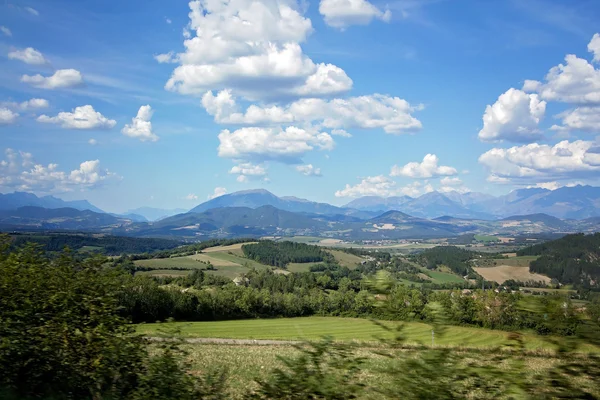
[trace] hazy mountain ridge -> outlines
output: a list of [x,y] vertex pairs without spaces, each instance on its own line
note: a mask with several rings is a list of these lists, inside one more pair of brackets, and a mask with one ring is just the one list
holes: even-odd
[[31,206],[40,207],[48,209],[67,208],[73,208],[79,210],[89,210],[98,213],[104,213],[104,211],[93,205],[86,200],[67,201],[51,196],[47,196],[39,197],[32,193],[24,192],[13,192],[15,193],[1,194],[0,192],[0,210],[15,210],[21,207]]

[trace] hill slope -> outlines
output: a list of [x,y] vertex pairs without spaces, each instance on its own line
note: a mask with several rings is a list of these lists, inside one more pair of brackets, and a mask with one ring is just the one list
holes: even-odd
[[126,219],[103,213],[98,213],[88,210],[79,210],[72,208],[67,208],[49,209],[31,206],[27,206],[12,210],[4,210],[0,211],[0,227],[3,229],[37,229],[52,230],[56,229],[65,230],[100,230],[120,227],[132,223],[131,219]]
[[600,232],[590,235],[578,234],[568,235],[556,240],[532,246],[519,251],[517,255],[531,255],[540,256],[537,260],[531,262],[530,267],[531,272],[541,273],[555,279],[564,284],[574,284],[586,287],[600,287]]

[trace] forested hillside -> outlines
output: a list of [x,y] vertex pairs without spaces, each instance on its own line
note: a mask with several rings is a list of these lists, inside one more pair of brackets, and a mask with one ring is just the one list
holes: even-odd
[[89,234],[12,234],[12,246],[19,247],[28,242],[36,243],[42,245],[44,250],[49,251],[60,251],[67,247],[73,250],[77,250],[87,247],[107,255],[119,255],[123,253],[145,253],[174,248],[181,245],[181,242],[173,240],[148,238],[138,238],[114,236],[93,236]]
[[600,232],[591,235],[577,234],[567,235],[560,239],[532,246],[519,251],[517,255],[534,255],[540,258],[530,263],[531,272],[541,273],[559,281],[564,284],[574,284],[586,287],[600,287]]
[[241,246],[245,256],[256,261],[269,265],[280,267],[284,267],[290,263],[296,263],[319,262],[333,257],[321,249],[320,247],[301,243],[290,242],[286,241],[282,242],[262,241],[255,244],[248,244]]
[[414,256],[414,260],[421,265],[429,269],[435,269],[441,266],[446,266],[455,273],[461,276],[470,275],[473,271],[469,261],[475,258],[489,257],[482,253],[465,250],[454,246],[439,246],[434,248],[426,250],[419,254]]

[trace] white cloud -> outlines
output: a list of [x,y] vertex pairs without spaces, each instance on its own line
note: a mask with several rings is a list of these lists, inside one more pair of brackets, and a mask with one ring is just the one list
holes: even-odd
[[423,183],[416,181],[399,188],[396,194],[399,194],[412,197],[417,197],[425,193],[433,192],[434,190],[433,186],[428,183]]
[[61,70],[57,70],[52,76],[46,77],[39,74],[33,76],[25,75],[21,76],[21,81],[29,84],[37,88],[50,89],[68,88],[78,86],[83,84],[83,77],[81,73],[74,69],[65,69]]
[[199,197],[195,194],[191,193],[189,194],[182,199],[187,200],[189,200],[190,201],[199,199],[197,198]]
[[107,118],[100,113],[94,110],[93,106],[89,105],[85,105],[83,106],[77,107],[71,112],[60,112],[56,117],[50,117],[46,115],[42,115],[37,118],[37,122],[60,124],[61,128],[72,129],[111,129],[116,125],[116,121]]
[[343,29],[351,25],[366,25],[376,18],[388,22],[391,18],[391,13],[389,10],[383,11],[378,8],[366,0],[320,0],[319,11],[328,25],[337,28]]
[[[560,64],[550,69],[545,78],[546,83],[532,80],[526,80],[522,89],[529,92],[537,92],[543,100],[556,101],[578,104],[600,104],[600,69],[596,69],[590,62],[575,55],[570,54],[565,57],[565,64]],[[600,36],[596,33],[588,45],[588,50],[594,54],[594,60],[598,62],[600,42]]]
[[173,63],[177,62],[177,59],[173,52],[167,52],[169,53],[159,54],[154,56],[154,58],[157,62],[162,63]]
[[458,186],[463,185],[463,183],[461,179],[457,177],[445,177],[440,180],[440,184],[444,186]]
[[305,165],[300,165],[296,166],[296,170],[306,176],[313,176],[318,177],[322,176],[320,168],[313,167],[313,165],[312,164],[309,164]]
[[42,65],[48,62],[44,57],[42,53],[33,48],[29,47],[22,50],[16,50],[8,53],[8,59],[19,60],[28,64],[35,65]]
[[16,113],[7,108],[2,107],[1,109],[0,107],[0,126],[3,125],[8,125],[14,123],[19,115],[19,114]]
[[571,182],[565,184],[560,182],[554,181],[550,181],[552,182],[543,182],[537,183],[534,185],[527,186],[527,188],[542,188],[550,190],[554,190],[558,189],[562,187],[573,187],[579,185],[583,185],[583,182],[579,181]]
[[470,192],[470,190],[466,187],[461,179],[457,177],[445,177],[440,180],[441,187],[437,190],[442,193],[447,193],[452,192],[465,193]]
[[96,139],[92,138],[88,140],[88,143],[91,145],[96,145],[98,143]]
[[0,103],[0,106],[6,107],[11,109],[24,111],[37,109],[46,108],[50,106],[48,100],[39,98],[33,98],[31,99],[20,103],[14,102],[6,102]]
[[2,32],[5,36],[10,37],[12,37],[12,33],[10,29],[9,28],[4,26],[0,26],[0,32]]
[[499,148],[493,148],[480,156],[479,160],[489,171],[488,181],[500,183],[519,182],[544,182],[552,180],[558,180],[598,176],[600,169],[600,149],[594,147],[593,142],[579,140],[571,142],[564,140],[553,146],[534,143],[505,149]]
[[592,53],[594,55],[592,59],[596,62],[600,62],[600,34],[596,33],[590,42],[587,47],[588,51]]
[[300,163],[302,158],[306,153],[315,149],[322,150],[331,150],[334,146],[333,138],[329,134],[310,129],[306,129],[290,126],[285,129],[277,128],[246,127],[234,131],[224,130],[218,135],[219,141],[218,153],[220,157],[251,161],[275,160],[288,163]]
[[250,179],[265,179],[267,173],[266,168],[262,165],[255,165],[251,163],[246,162],[235,166],[228,172],[231,174],[238,174],[237,181],[242,183],[246,182]]
[[212,199],[218,197],[219,197],[227,193],[227,189],[223,187],[216,187],[214,190],[213,194],[208,196],[208,199]]
[[300,43],[304,42],[313,29],[310,19],[304,17],[302,7],[293,0],[270,0],[258,1],[238,0],[228,1],[224,0],[204,1],[195,0],[189,3],[191,10],[189,28],[183,31],[189,33],[184,42],[185,51],[175,57],[181,65],[174,70],[164,88],[184,94],[198,94],[210,90],[230,89],[236,94],[252,100],[285,96],[309,95],[314,96],[335,94],[349,90],[353,83],[341,68],[328,64],[316,64],[303,53]]
[[31,14],[35,16],[39,16],[39,12],[35,9],[31,7],[25,7],[24,9]]
[[155,142],[160,138],[152,132],[152,127],[151,120],[153,113],[153,111],[150,105],[145,105],[140,107],[136,116],[137,117],[132,118],[132,123],[125,125],[121,132],[125,135],[128,136],[140,139],[142,141],[150,141]]
[[120,179],[117,175],[101,168],[99,160],[91,160],[82,162],[77,169],[67,172],[59,170],[58,164],[52,163],[45,165],[36,163],[30,153],[18,152],[11,149],[6,149],[5,153],[6,159],[0,162],[0,188],[4,189],[47,193],[52,192],[66,192],[76,190],[92,189],[98,187],[111,180]]
[[600,107],[579,107],[575,109],[566,111],[557,115],[558,118],[562,118],[562,125],[553,125],[550,129],[558,131],[564,131],[579,130],[589,132],[600,132]]
[[482,129],[479,133],[479,139],[483,141],[500,141],[505,140],[517,142],[530,142],[541,137],[542,133],[538,127],[540,121],[545,114],[546,102],[540,101],[537,94],[527,94],[523,91],[511,88],[499,97],[495,104],[487,106],[483,119],[484,124]]
[[396,194],[398,190],[395,182],[389,178],[383,175],[377,176],[370,176],[361,180],[361,182],[353,186],[346,184],[345,188],[335,192],[335,197],[351,197],[374,196],[388,197]]
[[349,138],[353,136],[350,133],[343,129],[332,129],[330,133],[332,134],[330,135],[345,137]]
[[440,176],[450,176],[455,175],[459,172],[454,168],[449,166],[438,166],[439,158],[434,154],[427,154],[421,163],[417,162],[411,162],[401,167],[394,165],[391,170],[390,176],[401,176],[413,178],[428,178]]
[[172,20],[168,18],[165,18],[165,22],[168,24],[171,24],[172,22]]
[[356,128],[371,129],[379,128],[390,134],[398,134],[415,132],[422,128],[421,122],[410,114],[423,108],[421,105],[413,106],[404,99],[379,94],[328,100],[316,98],[309,98],[297,100],[285,107],[275,106],[260,107],[255,105],[249,106],[244,113],[238,112],[238,106],[235,98],[229,90],[219,91],[216,96],[210,91],[203,95],[202,104],[209,114],[214,116],[216,122],[227,124],[241,124],[264,125],[296,123],[317,123],[325,128],[336,129],[338,134],[345,136],[348,132],[342,133],[342,129]]
[[350,197],[375,196],[386,197],[402,195],[413,197],[417,197],[425,193],[429,193],[435,190],[431,184],[426,181],[423,182],[415,181],[404,186],[398,186],[396,182],[389,178],[383,175],[366,177],[361,182],[353,186],[346,184],[345,188],[335,192],[335,197]]

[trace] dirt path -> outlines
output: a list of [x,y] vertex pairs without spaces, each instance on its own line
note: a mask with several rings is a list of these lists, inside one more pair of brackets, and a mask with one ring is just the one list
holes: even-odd
[[261,345],[265,346],[276,345],[291,345],[301,343],[300,341],[282,340],[270,340],[238,339],[216,338],[177,338],[145,337],[151,341],[171,341],[180,340],[186,343],[199,344],[215,344],[238,345]]

